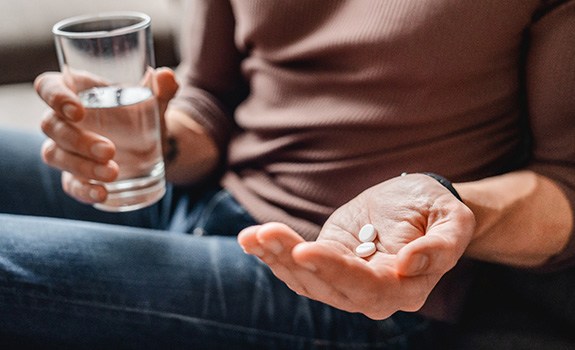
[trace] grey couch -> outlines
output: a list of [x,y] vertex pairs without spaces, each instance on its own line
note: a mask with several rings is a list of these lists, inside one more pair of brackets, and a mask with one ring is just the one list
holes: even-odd
[[32,83],[35,77],[44,71],[59,70],[51,30],[52,25],[61,19],[74,15],[106,11],[132,10],[144,12],[151,15],[157,66],[173,66],[177,64],[177,49],[175,44],[180,24],[181,0],[100,0],[96,1],[78,0],[71,1],[63,0],[1,0],[0,5],[0,126],[37,129],[44,106],[33,90]]
[[[53,41],[50,33],[51,27],[58,20],[72,15],[91,12],[115,10],[140,10],[152,16],[158,66],[173,66],[178,63],[177,48],[175,44],[180,20],[179,16],[181,5],[179,0],[100,0],[96,1],[76,0],[1,0],[0,5],[0,126],[37,129],[44,106],[33,90],[32,81],[41,72],[58,69]],[[480,268],[480,277],[475,283],[470,303],[463,316],[464,324],[451,335],[454,342],[446,347],[452,349],[575,349],[575,271],[539,276],[525,272],[521,273],[494,266],[486,265]]]

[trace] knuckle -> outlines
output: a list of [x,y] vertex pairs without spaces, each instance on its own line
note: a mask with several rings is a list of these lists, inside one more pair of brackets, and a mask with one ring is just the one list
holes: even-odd
[[44,133],[59,143],[59,140],[65,140],[66,143],[73,143],[77,140],[76,129],[65,122],[52,113],[50,113],[41,121],[41,128]]
[[65,100],[67,99],[66,95],[60,92],[55,92],[53,91],[48,93],[45,96],[45,100],[48,105],[54,108],[58,108],[62,105],[63,105]]
[[67,102],[72,101],[73,97],[70,95],[71,91],[65,85],[60,73],[52,72],[49,72],[40,74],[34,81],[34,88],[39,96],[51,107],[57,110]]
[[69,189],[68,194],[78,200],[82,200],[83,184],[78,180],[72,177],[69,183]]
[[76,161],[72,162],[69,163],[69,170],[72,174],[90,178],[94,178],[93,172],[93,166],[91,162],[86,161],[82,159],[76,159]]
[[375,320],[382,320],[387,318],[394,312],[390,311],[389,311],[385,308],[378,308],[374,309],[370,309],[363,312],[362,313],[369,318]]
[[71,189],[72,185],[73,177],[70,173],[66,172],[62,172],[61,178],[61,182],[62,188],[66,194],[71,194]]
[[62,180],[62,185],[65,192],[71,197],[80,202],[88,204],[94,203],[96,201],[89,194],[91,190],[92,186],[88,183],[72,174],[73,173],[65,172],[66,176],[63,175]]
[[44,72],[36,77],[33,84],[34,88],[38,94],[41,94],[42,89],[44,85],[46,79],[53,75],[53,72]]
[[51,130],[51,117],[47,115],[42,118],[40,126],[41,130],[46,134],[49,134]]
[[55,160],[56,156],[56,144],[50,139],[48,140],[47,140],[43,143],[41,152],[43,161],[48,164],[53,164]]
[[47,110],[49,111],[46,111],[41,121],[40,127],[43,132],[48,135],[52,134],[52,132],[54,124],[57,120],[55,115],[54,115],[52,110]]
[[423,301],[414,301],[407,305],[403,310],[407,312],[416,312],[420,310],[423,306],[425,302]]

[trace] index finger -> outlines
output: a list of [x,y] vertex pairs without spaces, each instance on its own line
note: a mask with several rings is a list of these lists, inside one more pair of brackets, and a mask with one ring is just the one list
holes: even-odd
[[[344,306],[347,311],[363,313],[373,318],[383,318],[395,311],[403,302],[398,296],[401,292],[400,280],[393,267],[393,258],[379,252],[379,261],[369,263],[362,259],[351,254],[342,254],[342,250],[326,242],[315,241],[300,244],[291,252],[295,262],[303,267],[307,266],[310,272],[314,275],[313,279],[307,279],[304,284],[310,293],[309,297],[319,300],[331,305],[339,304]],[[332,292],[330,296],[315,293],[314,286],[319,283],[323,283],[332,287],[337,292]],[[333,298],[339,295],[338,299]]]
[[77,95],[66,85],[62,74],[57,72],[48,72],[40,75],[35,79],[34,84],[35,89],[39,96],[58,114],[72,121],[77,121],[81,119],[84,113],[84,109]]

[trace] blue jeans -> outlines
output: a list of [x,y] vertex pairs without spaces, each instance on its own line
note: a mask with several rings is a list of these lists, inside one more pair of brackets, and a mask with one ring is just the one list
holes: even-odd
[[414,314],[398,313],[383,321],[370,320],[362,315],[344,312],[295,294],[273,275],[257,258],[244,254],[234,238],[239,229],[256,223],[226,190],[215,188],[197,196],[195,191],[170,187],[165,198],[154,206],[134,212],[118,214],[104,213],[70,199],[61,190],[59,173],[41,163],[39,152],[42,137],[0,130],[0,342],[5,348],[29,346],[67,348],[98,348],[275,349],[432,349],[430,322]]

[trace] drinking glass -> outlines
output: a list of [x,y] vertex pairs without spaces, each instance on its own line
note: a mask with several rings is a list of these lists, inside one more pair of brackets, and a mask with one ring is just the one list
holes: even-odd
[[93,205],[104,211],[121,212],[139,209],[157,202],[165,193],[164,165],[161,144],[161,129],[159,111],[152,87],[152,77],[154,65],[154,56],[150,17],[143,13],[131,12],[115,12],[73,17],[61,21],[54,25],[53,30],[60,67],[66,83],[79,97],[86,110],[85,118],[77,123],[77,127],[97,133],[111,140],[117,146],[114,160],[119,166],[119,176],[116,181],[103,183],[95,180],[89,181],[105,186],[108,192],[107,201]]

